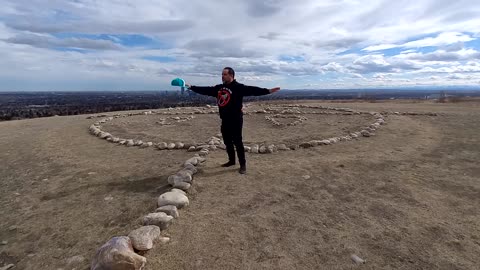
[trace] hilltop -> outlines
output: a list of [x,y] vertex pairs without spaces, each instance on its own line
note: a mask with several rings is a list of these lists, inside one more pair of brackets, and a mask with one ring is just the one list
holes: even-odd
[[[188,195],[191,204],[180,212],[180,216],[162,235],[172,238],[168,244],[157,244],[145,254],[148,269],[348,269],[356,266],[350,258],[353,253],[366,260],[365,269],[475,269],[480,248],[480,181],[480,142],[478,138],[480,111],[478,102],[444,104],[428,102],[396,101],[371,103],[281,102],[249,103],[246,110],[253,113],[245,116],[244,137],[246,144],[283,144],[296,149],[265,154],[247,153],[248,174],[239,176],[237,168],[225,169],[218,166],[227,158],[223,150],[210,151],[206,162],[201,164]],[[156,114],[144,114],[140,111],[109,112],[98,118],[79,115],[0,122],[1,193],[0,228],[0,267],[12,263],[19,269],[87,269],[97,249],[114,236],[126,235],[140,225],[138,219],[155,210],[158,196],[170,188],[166,180],[195,152],[122,146],[91,135],[88,128],[99,119],[113,117],[101,128],[119,137],[154,142],[173,142],[200,143],[219,133],[219,120],[216,114],[182,114],[182,110],[194,111],[198,108],[184,108],[176,115],[162,114],[169,109],[155,110]],[[376,119],[370,112],[381,112],[386,122],[370,136],[313,147],[296,147],[297,143],[351,134],[373,123]],[[349,108],[365,114],[315,114],[327,110],[313,109],[307,106]],[[278,126],[267,119],[268,109],[299,110],[299,114],[286,112],[290,117],[275,116]],[[266,114],[252,112],[265,109]],[[292,125],[300,117],[307,118]],[[114,117],[131,113],[129,117]]]

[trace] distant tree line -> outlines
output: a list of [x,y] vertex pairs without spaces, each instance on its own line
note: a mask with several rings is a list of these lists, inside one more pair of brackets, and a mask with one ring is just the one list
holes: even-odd
[[214,102],[214,99],[208,99],[208,97],[199,96],[180,96],[176,93],[165,92],[161,93],[156,92],[102,93],[93,92],[75,93],[63,93],[53,92],[51,93],[18,93],[0,94],[0,121],[14,120],[30,118],[71,115],[92,114],[106,112],[132,110],[144,110],[183,106],[200,106]]
[[[188,91],[184,93],[168,91],[133,91],[129,92],[40,92],[0,93],[0,121],[56,116],[90,114],[116,111],[137,110],[146,110],[175,107],[215,105],[215,98],[201,95]],[[427,95],[440,93],[443,98],[448,97],[444,92],[434,91],[351,91],[326,90],[322,91],[310,90],[283,90],[272,95],[245,97],[244,102],[272,100],[348,100],[354,99],[374,101],[378,99],[407,98],[422,99]],[[466,96],[480,96],[480,91],[464,94],[456,91],[455,96],[459,97]],[[453,98],[452,94],[448,96],[449,100]]]

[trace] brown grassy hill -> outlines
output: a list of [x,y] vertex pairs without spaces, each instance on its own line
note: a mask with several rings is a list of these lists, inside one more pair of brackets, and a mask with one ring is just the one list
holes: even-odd
[[[180,211],[180,216],[163,234],[171,237],[171,241],[165,245],[158,244],[146,254],[148,269],[474,269],[478,268],[477,256],[480,252],[480,150],[480,110],[477,103],[453,104],[395,102],[380,103],[325,103],[320,105],[346,107],[364,111],[437,112],[439,116],[386,115],[387,125],[381,127],[373,137],[312,148],[266,154],[247,154],[247,175],[238,175],[237,168],[227,169],[218,167],[227,157],[221,150],[211,152],[195,177],[193,187],[189,192],[190,206]],[[88,269],[96,249],[112,237],[127,234],[138,226],[138,219],[155,210],[157,196],[168,188],[165,178],[177,171],[181,163],[194,154],[182,150],[166,151],[125,147],[110,143],[88,134],[88,128],[95,120],[80,115],[5,122],[0,123],[0,242],[0,267],[12,263],[18,269]],[[366,115],[307,115],[308,120],[297,126],[273,127],[260,115],[245,116],[244,140],[248,143],[285,143],[346,134],[371,122]],[[204,141],[219,132],[219,120],[217,115],[199,115],[193,120],[171,125],[158,125],[160,115],[149,115],[115,119],[104,126],[105,130],[126,137],[155,141]],[[368,261],[363,266],[355,265],[350,258],[353,253]],[[68,263],[73,256],[83,256],[83,262]]]

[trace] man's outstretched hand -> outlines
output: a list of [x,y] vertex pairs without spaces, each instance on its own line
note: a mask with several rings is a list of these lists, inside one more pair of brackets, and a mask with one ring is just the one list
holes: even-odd
[[274,87],[276,88],[271,88],[270,91],[270,93],[274,93],[280,90],[280,87]]

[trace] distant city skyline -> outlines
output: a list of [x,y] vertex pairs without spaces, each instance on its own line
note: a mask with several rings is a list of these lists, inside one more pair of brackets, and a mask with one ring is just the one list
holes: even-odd
[[480,85],[480,3],[472,0],[446,1],[425,0],[409,1],[323,1],[307,0],[299,2],[291,0],[201,1],[170,0],[104,1],[80,0],[71,1],[3,0],[0,16],[0,91],[160,90],[181,90],[169,85],[172,78],[181,77],[191,84],[210,85],[220,83],[222,67],[231,66],[236,70],[238,80],[246,84],[268,87],[280,86],[285,89],[346,89],[431,87],[436,88],[461,87],[470,88]]

